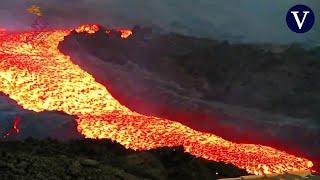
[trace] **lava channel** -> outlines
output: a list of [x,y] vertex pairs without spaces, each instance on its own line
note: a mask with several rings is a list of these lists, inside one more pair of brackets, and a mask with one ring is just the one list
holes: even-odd
[[[185,151],[197,156],[216,161],[221,161],[232,164],[245,169],[250,173],[256,174],[281,173],[287,171],[308,169],[313,166],[312,162],[304,158],[298,157],[273,148],[260,145],[233,143],[215,135],[196,131],[177,122],[150,116],[145,116],[132,111],[122,105],[110,95],[106,87],[96,82],[93,77],[71,61],[70,57],[62,54],[57,48],[59,42],[70,33],[70,30],[55,30],[48,40],[42,44],[37,42],[24,44],[23,40],[28,36],[28,32],[16,33],[0,37],[0,90],[16,101],[24,108],[38,112],[46,110],[53,110],[62,111],[72,115],[77,115],[78,130],[87,138],[108,138],[118,142],[126,147],[136,150],[145,150],[159,147],[184,145]],[[96,31],[95,26],[83,26],[77,31]],[[124,38],[130,35],[130,31],[120,30]]]
[[18,129],[18,125],[21,121],[21,118],[17,117],[14,121],[13,126],[13,128],[2,137],[5,138],[9,136],[14,133],[15,133],[19,134],[20,132],[19,127]]

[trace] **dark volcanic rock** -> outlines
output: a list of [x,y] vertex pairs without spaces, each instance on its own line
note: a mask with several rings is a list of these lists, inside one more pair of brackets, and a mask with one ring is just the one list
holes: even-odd
[[[244,170],[242,170],[232,165],[228,165],[221,162],[214,162],[192,156],[190,154],[184,153],[182,147],[163,148],[140,152],[125,149],[123,146],[110,140],[92,140],[86,139],[66,142],[62,143],[52,139],[42,140],[29,139],[22,141],[0,141],[0,180],[7,180],[30,179],[46,179],[50,180],[71,179],[96,179],[107,180],[112,179],[117,180],[124,179],[128,180],[149,179],[198,179],[209,180],[227,177],[235,177],[249,174]],[[105,154],[108,154],[108,158],[106,158]]]
[[[178,94],[188,96],[192,98],[196,97],[205,100],[217,101],[249,107],[255,107],[273,112],[285,114],[297,117],[320,118],[317,108],[320,104],[320,85],[315,77],[320,77],[319,50],[305,50],[294,44],[288,48],[282,47],[269,47],[249,45],[231,45],[226,42],[220,42],[212,40],[195,38],[174,34],[156,35],[140,28],[135,28],[132,35],[127,39],[123,39],[116,33],[107,36],[102,28],[95,35],[86,35],[73,32],[59,45],[59,49],[70,56],[79,50],[84,50],[89,54],[100,59],[108,65],[117,65],[130,71],[131,79],[137,86],[126,85],[139,94],[134,95],[138,98],[144,94],[144,100],[159,100],[152,91],[164,89],[174,91]],[[112,77],[102,79],[114,84],[115,79],[120,79],[128,84],[128,80]]]
[[62,140],[84,138],[77,130],[77,124],[75,120],[76,117],[68,115],[62,112],[51,112],[47,111],[41,112],[36,112],[25,110],[14,101],[4,94],[0,94],[0,110],[1,114],[0,125],[0,132],[1,138],[13,129],[14,122],[16,118],[20,118],[21,122],[17,124],[17,128],[20,130],[18,134],[15,131],[5,138],[7,140],[12,140],[23,139],[31,137],[42,139],[50,137]]
[[319,49],[305,50],[295,44],[289,47],[261,45],[237,44],[231,44],[208,39],[203,39],[174,34],[153,34],[150,29],[134,28],[133,33],[129,38],[123,40],[117,32],[105,35],[105,29],[101,27],[99,31],[92,35],[73,32],[59,44],[60,51],[70,56],[75,63],[95,77],[97,81],[106,86],[109,92],[122,104],[133,110],[143,114],[161,117],[180,122],[194,129],[211,133],[236,142],[261,144],[270,146],[320,162],[318,155],[320,131],[319,113],[317,109],[320,104],[320,84],[316,82],[320,74]]
[[229,164],[223,164],[220,162],[215,162],[192,156],[184,152],[183,146],[179,146],[171,148],[165,147],[157,149],[150,150],[152,154],[160,160],[161,160],[165,168],[169,170],[168,175],[170,179],[208,179],[219,176],[226,177],[238,177],[246,171],[239,169],[235,168],[236,166]]
[[125,156],[122,161],[123,163],[122,165],[123,169],[130,173],[135,173],[145,177],[152,178],[150,179],[164,180],[168,177],[168,173],[166,169],[163,165],[162,162],[153,155],[151,153],[145,152],[139,152],[141,153],[136,153],[131,155]]

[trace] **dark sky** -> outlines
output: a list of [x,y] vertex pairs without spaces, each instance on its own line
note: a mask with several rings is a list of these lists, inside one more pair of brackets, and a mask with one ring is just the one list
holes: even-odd
[[[285,43],[295,41],[309,42],[311,40],[320,42],[320,37],[319,33],[320,25],[320,0],[314,0],[225,0],[125,0],[1,0],[0,5],[0,26],[12,29],[31,29],[30,25],[36,16],[27,13],[25,9],[32,4],[38,5],[43,12],[43,16],[47,18],[52,27],[57,28],[72,28],[84,23],[97,23],[111,27],[130,27],[135,24],[139,24],[143,26],[149,26],[165,30],[180,32],[193,35],[210,37],[240,41]],[[291,32],[287,27],[285,21],[285,16],[290,7],[300,3],[308,5],[314,10],[318,19],[314,31],[303,35]]]

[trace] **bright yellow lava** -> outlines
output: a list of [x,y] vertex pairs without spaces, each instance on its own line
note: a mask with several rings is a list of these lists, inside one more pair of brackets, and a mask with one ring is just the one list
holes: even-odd
[[109,138],[118,142],[128,148],[137,149],[148,149],[165,146],[173,146],[182,145],[185,147],[185,151],[197,156],[216,161],[221,161],[234,164],[239,167],[244,168],[250,173],[259,174],[276,172],[277,173],[292,170],[302,170],[312,167],[312,162],[306,159],[294,156],[278,150],[265,146],[249,144],[239,144],[227,141],[215,135],[196,131],[179,123],[168,120],[150,116],[145,116],[131,111],[127,108],[123,106],[115,99],[110,94],[104,86],[96,82],[94,78],[76,65],[72,63],[70,57],[64,55],[57,50],[58,43],[71,31],[63,31],[58,30],[51,35],[46,44],[40,44],[32,50],[31,45],[21,42],[28,33],[15,34],[0,37],[0,91],[6,93],[20,105],[26,109],[35,111],[52,110],[56,110],[65,112],[69,114],[78,116],[78,130],[88,138]]

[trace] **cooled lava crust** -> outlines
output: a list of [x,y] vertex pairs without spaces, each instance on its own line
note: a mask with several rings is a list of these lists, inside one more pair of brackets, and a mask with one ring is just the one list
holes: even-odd
[[[320,162],[318,150],[320,146],[319,142],[320,132],[319,123],[312,121],[299,122],[295,119],[290,122],[264,121],[258,118],[227,114],[218,107],[213,107],[202,101],[204,96],[209,90],[222,96],[220,90],[211,90],[210,87],[220,83],[208,83],[208,90],[202,86],[210,77],[196,69],[201,69],[199,63],[194,63],[195,69],[187,69],[183,63],[190,63],[190,61],[184,62],[178,59],[193,56],[194,60],[205,59],[209,62],[202,61],[202,66],[210,68],[212,59],[221,58],[219,53],[228,51],[228,56],[241,53],[242,58],[227,62],[231,65],[225,65],[219,61],[215,62],[226,72],[225,80],[229,78],[227,72],[231,71],[236,67],[241,67],[247,65],[250,72],[256,66],[258,71],[259,63],[267,67],[266,60],[276,64],[280,57],[289,56],[285,53],[281,54],[263,50],[252,45],[231,45],[225,42],[219,42],[214,40],[194,38],[176,34],[154,34],[150,28],[133,27],[132,34],[125,38],[121,37],[122,33],[118,30],[112,30],[99,27],[95,33],[82,32],[78,30],[72,31],[59,45],[60,51],[72,57],[74,63],[94,76],[96,80],[107,87],[109,92],[122,104],[132,110],[147,115],[151,115],[176,121],[199,131],[213,133],[234,142],[243,143],[252,143],[266,145],[309,158],[316,162]],[[263,58],[255,65],[248,65],[255,58]],[[243,60],[242,65],[236,63]]]
[[[308,159],[269,147],[256,144],[247,144],[228,141],[214,134],[215,132],[207,133],[195,130],[174,120],[167,119],[133,111],[124,106],[107,90],[114,84],[98,83],[98,76],[86,69],[84,65],[92,68],[92,63],[102,67],[100,73],[118,72],[121,66],[111,66],[107,69],[105,63],[93,56],[83,55],[78,51],[79,58],[85,58],[87,64],[74,62],[81,62],[74,56],[69,57],[61,53],[57,48],[59,43],[69,34],[71,30],[54,30],[46,42],[25,42],[24,39],[32,32],[19,32],[7,34],[0,36],[0,49],[1,53],[0,70],[0,90],[14,100],[25,109],[39,112],[47,110],[52,111],[62,111],[69,115],[76,115],[77,131],[87,138],[110,139],[119,143],[128,148],[135,150],[145,150],[168,146],[184,145],[184,151],[196,156],[215,161],[220,161],[233,164],[254,174],[259,174],[311,168],[313,163]],[[86,41],[90,41],[90,35],[94,35],[100,28],[95,25],[86,25],[76,29],[77,32],[86,31],[89,35],[80,37]],[[133,32],[129,30],[116,30],[121,33],[122,41],[128,39]],[[116,79],[122,76],[113,76],[120,84],[124,82],[130,82],[137,85],[142,82],[130,80]],[[202,118],[195,117],[196,124],[211,127]],[[111,31],[106,30],[104,36],[115,37]],[[135,65],[129,64],[129,69],[136,70]],[[135,89],[126,89],[129,94]],[[104,44],[104,39],[98,39],[100,43]]]

